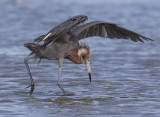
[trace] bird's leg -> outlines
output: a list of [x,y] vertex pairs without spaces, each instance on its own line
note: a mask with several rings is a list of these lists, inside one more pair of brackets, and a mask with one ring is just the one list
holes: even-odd
[[30,56],[31,55],[33,54],[29,54],[28,56],[24,58],[24,62],[26,66],[28,74],[30,78],[31,83],[27,88],[31,87],[30,91],[30,95],[32,95],[34,88],[34,81],[32,77],[28,63],[28,60]]
[[61,73],[61,69],[63,62],[63,60],[65,59],[62,58],[58,59],[59,66],[58,79],[58,85],[60,89],[61,89],[64,94],[66,94],[66,93],[61,84],[61,79],[60,81]]

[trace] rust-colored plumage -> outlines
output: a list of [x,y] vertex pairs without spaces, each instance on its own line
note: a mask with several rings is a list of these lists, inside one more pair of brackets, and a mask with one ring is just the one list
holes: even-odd
[[75,49],[69,52],[65,57],[67,59],[71,61],[76,64],[83,64],[83,61],[86,61],[87,59],[91,59],[90,49],[88,45],[89,44],[83,43],[81,43],[78,48]]

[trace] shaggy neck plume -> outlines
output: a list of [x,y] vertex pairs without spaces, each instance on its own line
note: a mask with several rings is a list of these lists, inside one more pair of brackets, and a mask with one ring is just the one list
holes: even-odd
[[88,54],[90,54],[90,50],[89,46],[85,43],[81,43],[78,48],[75,49],[68,53],[65,57],[67,59],[72,61],[73,63],[78,64],[82,64],[84,59],[84,55],[85,56]]

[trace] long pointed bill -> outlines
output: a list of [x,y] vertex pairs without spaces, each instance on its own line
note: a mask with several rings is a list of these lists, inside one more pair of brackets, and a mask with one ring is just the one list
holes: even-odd
[[88,70],[88,72],[90,83],[91,81],[91,73],[90,64],[88,63],[87,62],[86,66]]
[[91,82],[91,73],[88,73],[90,82]]

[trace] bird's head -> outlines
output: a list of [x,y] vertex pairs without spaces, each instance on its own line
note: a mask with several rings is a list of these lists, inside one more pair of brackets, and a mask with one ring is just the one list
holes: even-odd
[[81,56],[82,60],[82,64],[84,60],[84,62],[88,71],[89,79],[91,82],[91,70],[90,66],[91,62],[91,57],[90,50],[89,46],[84,43],[83,45],[82,43],[78,51],[78,55]]
[[89,46],[85,43],[81,43],[77,49],[76,47],[76,49],[71,51],[65,55],[65,58],[72,61],[73,63],[78,64],[83,64],[83,61],[85,63],[87,68],[90,81],[91,81],[91,70],[90,66],[91,62],[91,57],[90,50]]
[[88,17],[84,15],[76,15],[78,16],[71,17],[68,19],[71,24],[75,26],[79,24],[84,22],[84,21],[88,20]]

